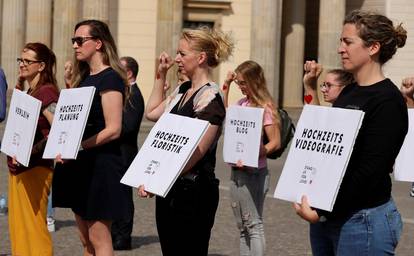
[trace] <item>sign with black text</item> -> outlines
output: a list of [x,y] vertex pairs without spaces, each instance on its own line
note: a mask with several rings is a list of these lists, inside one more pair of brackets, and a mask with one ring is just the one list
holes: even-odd
[[240,159],[243,165],[257,168],[260,148],[264,109],[261,108],[238,106],[229,106],[226,111],[226,116],[224,134],[223,156],[224,162],[236,164]]
[[209,122],[207,121],[182,116],[168,113],[164,113],[151,130],[134,160],[121,180],[121,183],[134,187],[145,186],[145,190],[154,194],[165,197],[192,155],[209,126]]
[[18,162],[27,167],[29,163],[39,116],[42,103],[37,99],[20,90],[14,89],[13,92],[9,109],[7,121],[1,145],[1,151],[11,157],[15,157]]
[[356,110],[309,105],[305,105],[299,119],[294,137],[291,143],[290,149],[273,197],[285,200],[300,203],[303,195],[306,195],[311,206],[323,210],[332,211],[333,206],[349,160],[351,155],[356,138],[364,116],[364,112]]
[[62,159],[76,159],[88,117],[95,91],[95,87],[91,86],[89,87],[67,89],[62,89],[59,98],[56,108],[53,121],[44,153],[42,158],[49,159],[53,159],[60,153]]

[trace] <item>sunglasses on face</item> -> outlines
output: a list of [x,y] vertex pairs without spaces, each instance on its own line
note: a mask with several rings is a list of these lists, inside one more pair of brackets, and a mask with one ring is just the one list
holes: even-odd
[[34,63],[39,63],[43,61],[37,60],[32,60],[20,58],[17,58],[16,60],[19,65],[22,63],[24,66],[28,66]]
[[72,44],[76,43],[80,48],[83,44],[84,43],[89,40],[95,39],[95,37],[91,36],[86,36],[84,37],[75,37],[71,38]]

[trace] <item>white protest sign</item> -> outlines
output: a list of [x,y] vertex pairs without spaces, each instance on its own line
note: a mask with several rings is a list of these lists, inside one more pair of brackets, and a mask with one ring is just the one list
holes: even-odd
[[44,153],[42,158],[49,159],[53,159],[60,153],[62,159],[76,159],[88,117],[95,91],[95,87],[90,86],[88,87],[70,89],[61,89],[60,96],[56,108],[53,121]]
[[407,133],[403,144],[397,157],[395,161],[394,170],[394,176],[395,180],[400,181],[405,181],[414,182],[414,167],[413,163],[414,141],[414,109],[408,109],[409,125],[408,133]]
[[151,130],[140,150],[120,182],[133,187],[137,187],[141,185],[145,185],[145,190],[154,194],[165,197],[193,153],[209,125],[208,121],[186,117],[168,113],[164,113]]
[[363,119],[364,112],[358,110],[306,105],[303,110],[298,123],[283,170],[275,191],[274,197],[293,202],[300,203],[303,195],[307,196],[311,206],[317,208],[329,211],[332,211],[333,206],[349,160],[352,152],[354,143]]
[[22,91],[15,89],[14,88],[9,109],[7,122],[2,141],[1,147],[1,151],[11,157],[16,156],[16,160],[23,165],[27,167],[29,163],[38,120],[42,103],[38,100]]
[[243,165],[257,168],[260,148],[264,108],[233,106],[227,107],[224,134],[223,154],[224,162],[236,164],[240,160],[242,161]]

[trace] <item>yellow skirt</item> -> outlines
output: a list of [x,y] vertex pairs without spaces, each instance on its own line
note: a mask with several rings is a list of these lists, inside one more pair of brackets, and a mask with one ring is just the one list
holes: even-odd
[[13,175],[9,174],[9,182],[8,186],[9,192],[9,215],[8,213],[10,239],[12,250],[12,255],[27,256],[46,256],[53,255],[53,249],[51,237],[48,231],[46,221],[48,198],[51,186],[53,173],[51,168],[38,166],[17,175]]

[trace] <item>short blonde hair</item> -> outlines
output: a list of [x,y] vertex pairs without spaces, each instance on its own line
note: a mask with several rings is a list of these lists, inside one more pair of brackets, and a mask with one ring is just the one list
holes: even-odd
[[181,37],[183,39],[190,43],[190,47],[194,50],[200,52],[205,52],[207,56],[207,65],[213,68],[217,66],[222,62],[227,60],[232,54],[234,47],[234,41],[229,33],[226,34],[217,30],[206,27],[201,27],[197,29],[188,29],[183,31]]

